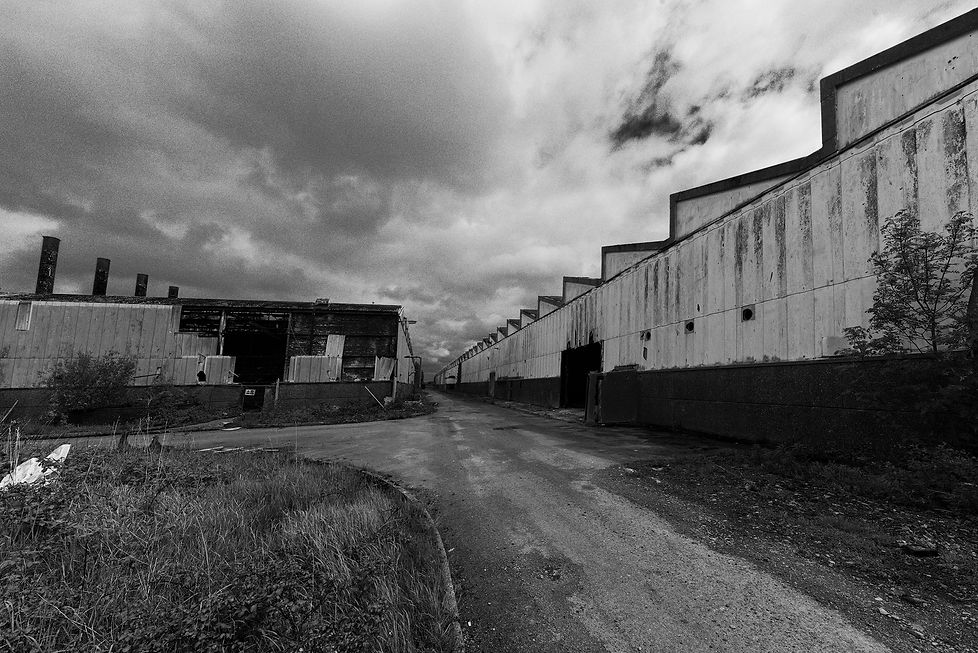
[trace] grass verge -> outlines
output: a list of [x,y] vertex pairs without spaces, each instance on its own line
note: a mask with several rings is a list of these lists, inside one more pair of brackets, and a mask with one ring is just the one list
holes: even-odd
[[398,399],[385,407],[375,402],[357,402],[339,406],[327,402],[319,404],[275,407],[270,406],[260,411],[246,413],[234,421],[234,425],[249,428],[280,427],[307,424],[332,424],[355,423],[409,418],[434,413],[437,405],[426,400],[408,401]]
[[353,470],[276,455],[238,454],[203,454],[185,450],[111,452],[93,449],[71,452],[58,480],[46,486],[20,487],[0,493],[0,579],[4,599],[0,604],[0,651],[449,651],[453,616],[445,607],[447,591],[422,508]]

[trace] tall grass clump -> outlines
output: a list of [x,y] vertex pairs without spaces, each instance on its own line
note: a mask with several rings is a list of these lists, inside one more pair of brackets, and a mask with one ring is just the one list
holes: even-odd
[[45,486],[17,487],[0,495],[0,651],[166,651],[448,651],[453,617],[442,605],[446,592],[434,544],[420,508],[354,470],[275,455],[199,453],[165,449],[161,452],[90,450],[72,452],[56,481]]

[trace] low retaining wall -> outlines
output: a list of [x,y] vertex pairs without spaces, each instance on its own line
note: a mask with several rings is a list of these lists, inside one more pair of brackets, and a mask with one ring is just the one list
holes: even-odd
[[[52,391],[46,388],[9,388],[0,390],[0,418],[16,401],[16,407],[11,415],[11,419],[29,419],[43,417],[49,410]],[[178,389],[187,393],[198,403],[216,408],[238,408],[241,404],[243,387],[234,385],[198,385],[194,386],[174,386]],[[108,423],[113,422],[118,416],[124,420],[129,419],[132,406],[98,409],[98,414],[84,420],[89,423],[94,419]],[[146,386],[134,386],[128,389],[135,404],[152,389]]]

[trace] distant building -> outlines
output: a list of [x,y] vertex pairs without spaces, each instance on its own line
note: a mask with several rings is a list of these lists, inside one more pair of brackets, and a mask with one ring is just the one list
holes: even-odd
[[[171,287],[167,297],[146,297],[147,276],[138,275],[135,296],[104,296],[109,260],[99,258],[92,295],[52,294],[57,258],[57,239],[45,238],[39,268],[37,292],[28,294],[0,294],[0,388],[37,388],[47,369],[78,352],[100,355],[115,353],[133,357],[137,364],[134,385],[147,385],[163,380],[179,385],[195,385],[202,370],[208,385],[267,385],[277,383],[350,383],[379,382],[410,383],[415,370],[408,325],[399,305],[332,303],[327,300],[304,302],[180,298],[176,287]],[[382,394],[394,394],[394,386]]]

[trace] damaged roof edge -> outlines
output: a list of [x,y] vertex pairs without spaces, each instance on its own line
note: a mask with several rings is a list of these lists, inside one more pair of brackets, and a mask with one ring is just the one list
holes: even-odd
[[401,311],[401,305],[309,302],[294,302],[271,300],[215,299],[204,298],[115,296],[59,294],[15,293],[17,294],[0,294],[0,301],[74,302],[81,303],[93,303],[167,305],[178,305],[182,306],[266,310],[283,310],[329,312],[369,312],[396,313]]

